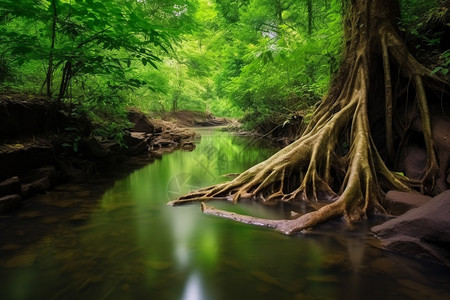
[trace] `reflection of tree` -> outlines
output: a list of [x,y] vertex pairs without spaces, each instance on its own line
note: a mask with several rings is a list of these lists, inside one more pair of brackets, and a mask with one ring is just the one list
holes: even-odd
[[217,154],[216,164],[216,168],[219,174],[224,174],[228,168],[229,164],[229,160],[227,154],[223,151],[219,151]]

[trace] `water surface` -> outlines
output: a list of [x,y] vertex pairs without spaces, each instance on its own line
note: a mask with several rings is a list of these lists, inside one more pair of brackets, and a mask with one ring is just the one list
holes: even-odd
[[[173,208],[166,205],[168,201],[193,189],[227,180],[222,174],[240,172],[271,155],[275,150],[263,145],[249,143],[248,139],[213,130],[202,130],[202,140],[194,152],[176,151],[120,179],[98,178],[87,184],[61,186],[48,193],[29,200],[21,210],[0,218],[0,299],[178,299],[182,300],[241,299],[450,299],[450,269],[444,267],[395,255],[371,246],[373,238],[368,234],[370,223],[347,229],[339,220],[319,228],[318,233],[288,237],[264,228],[258,228],[202,214],[197,204]],[[214,206],[269,218],[282,218],[296,207],[273,208],[250,202],[236,206],[222,202],[215,202]]]

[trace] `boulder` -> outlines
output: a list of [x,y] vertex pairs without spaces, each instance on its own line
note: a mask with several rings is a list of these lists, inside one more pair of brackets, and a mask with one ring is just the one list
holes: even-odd
[[423,205],[418,208],[412,209],[406,213],[396,218],[390,220],[380,225],[372,227],[372,230],[375,234],[382,242],[385,249],[414,257],[431,261],[450,266],[450,189],[433,198]]
[[415,194],[406,192],[392,190],[387,193],[385,197],[385,207],[390,214],[395,215],[400,215],[404,213],[413,208],[416,208],[421,206],[428,202],[431,198],[431,197],[419,194]]
[[129,111],[127,116],[128,120],[134,124],[133,128],[130,130],[137,132],[154,133],[155,131],[155,127],[150,121],[147,117],[146,115],[141,112],[137,111]]
[[127,147],[130,147],[135,146],[143,142],[147,142],[148,138],[146,133],[140,132],[130,132],[130,133],[124,136],[124,140]]
[[[450,121],[447,116],[443,113],[443,108],[439,105],[430,105],[430,116],[434,146],[437,158],[439,162],[439,175],[436,179],[433,190],[426,191],[434,196],[450,188],[450,183],[447,177],[450,173]],[[411,125],[411,132],[407,134],[406,145],[406,152],[400,158],[399,166],[401,171],[403,169],[406,176],[413,179],[420,179],[425,169],[426,163],[426,149],[422,132],[423,127],[421,118],[415,117]],[[400,167],[404,164],[404,168]]]

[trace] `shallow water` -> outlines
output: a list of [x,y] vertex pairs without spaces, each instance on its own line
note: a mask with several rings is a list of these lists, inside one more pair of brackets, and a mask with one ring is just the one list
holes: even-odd
[[[271,155],[274,150],[222,132],[202,129],[202,141],[193,152],[176,151],[122,178],[114,180],[115,173],[108,178],[98,178],[87,184],[61,186],[48,193],[29,200],[21,210],[0,218],[0,299],[178,299],[182,300],[233,299],[450,299],[450,268],[398,256],[373,247],[374,239],[367,233],[371,225],[366,223],[350,229],[338,221],[329,223],[311,234],[288,237],[264,228],[258,228],[202,214],[198,204],[170,208],[165,203],[190,190],[227,180],[222,174],[240,172]],[[273,208],[250,202],[237,205],[215,201],[214,206],[269,218],[282,218],[292,210],[301,210],[301,207]]]

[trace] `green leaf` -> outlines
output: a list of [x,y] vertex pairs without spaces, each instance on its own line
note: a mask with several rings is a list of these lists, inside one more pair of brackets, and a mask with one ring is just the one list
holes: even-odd
[[157,65],[153,62],[154,61],[148,60],[148,64],[149,62],[154,68],[158,70],[158,69]]
[[441,69],[442,71],[442,67],[439,67],[435,68],[433,71],[432,69],[431,75],[433,75],[440,71]]
[[400,176],[405,177],[404,173],[402,172],[391,172],[393,173]]

